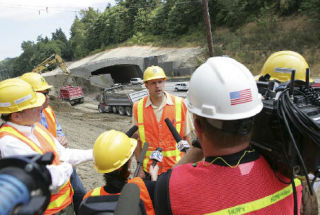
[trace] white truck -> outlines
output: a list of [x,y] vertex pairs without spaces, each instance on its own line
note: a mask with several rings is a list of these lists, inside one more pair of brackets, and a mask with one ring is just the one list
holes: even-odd
[[132,115],[132,107],[134,103],[135,102],[148,95],[148,91],[147,89],[137,88],[129,88],[126,86],[120,85],[104,89],[101,94],[100,94],[98,99],[99,99],[98,111],[101,113],[117,113],[121,115],[133,116]]

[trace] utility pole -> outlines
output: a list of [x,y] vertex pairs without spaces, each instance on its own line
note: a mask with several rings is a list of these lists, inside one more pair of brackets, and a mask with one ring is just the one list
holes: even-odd
[[208,7],[208,1],[206,0],[202,0],[202,3],[204,12],[204,16],[206,24],[207,30],[207,38],[209,53],[210,57],[213,57],[213,41],[211,29],[210,17]]

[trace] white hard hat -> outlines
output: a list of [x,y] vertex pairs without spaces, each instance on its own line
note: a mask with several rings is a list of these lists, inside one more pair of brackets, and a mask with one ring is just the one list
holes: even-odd
[[189,86],[189,90],[187,94],[187,99],[185,100],[187,107],[190,112],[203,117],[211,119],[224,120],[237,120],[252,117],[261,111],[263,107],[262,97],[258,92],[256,82],[250,71],[242,64],[231,58],[227,57],[212,57],[199,67],[196,70],[192,75]]

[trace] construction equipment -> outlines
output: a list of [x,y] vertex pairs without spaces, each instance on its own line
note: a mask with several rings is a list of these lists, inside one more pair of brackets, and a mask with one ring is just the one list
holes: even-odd
[[[310,85],[309,73],[309,69],[306,69],[305,82],[301,82],[301,80],[295,80],[295,71],[293,68],[290,82],[280,83],[274,80],[266,82],[260,81],[257,82],[259,92],[264,96],[263,103],[264,107],[261,113],[256,116],[254,129],[252,138],[252,142],[276,170],[289,178],[298,175],[304,176],[308,179],[308,173],[312,173],[316,178],[320,176],[320,149],[319,142],[320,136],[319,132],[320,122],[320,88]],[[307,179],[307,183],[312,195],[311,185],[315,180],[311,182]]]
[[122,115],[132,116],[132,107],[134,103],[134,102],[138,101],[149,94],[147,89],[140,90],[142,89],[136,88],[128,88],[128,86],[119,85],[113,87],[104,89],[99,97],[99,102],[98,109],[100,113],[118,113]]
[[62,86],[59,90],[59,95],[58,97],[65,101],[67,101],[72,105],[74,105],[78,103],[83,103],[84,101],[84,95],[81,87],[79,86],[74,86],[65,83],[69,81],[70,77],[73,83],[71,73],[66,64],[61,57],[57,54],[53,54],[38,65],[31,71],[40,74],[51,65],[56,63],[61,69],[63,73],[67,75],[67,77],[63,84],[65,86]]

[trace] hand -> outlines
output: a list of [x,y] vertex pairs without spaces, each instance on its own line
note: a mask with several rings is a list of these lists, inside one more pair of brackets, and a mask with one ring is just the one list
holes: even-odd
[[62,146],[67,147],[68,142],[67,141],[66,137],[64,136],[57,136],[56,138]]
[[149,173],[151,177],[151,181],[156,181],[158,177],[159,167],[158,165],[152,166],[151,164],[149,171]]
[[138,175],[138,177],[145,178],[145,174],[142,167],[140,167]]
[[139,138],[139,134],[140,133],[136,132],[130,137],[135,139],[138,140]]

